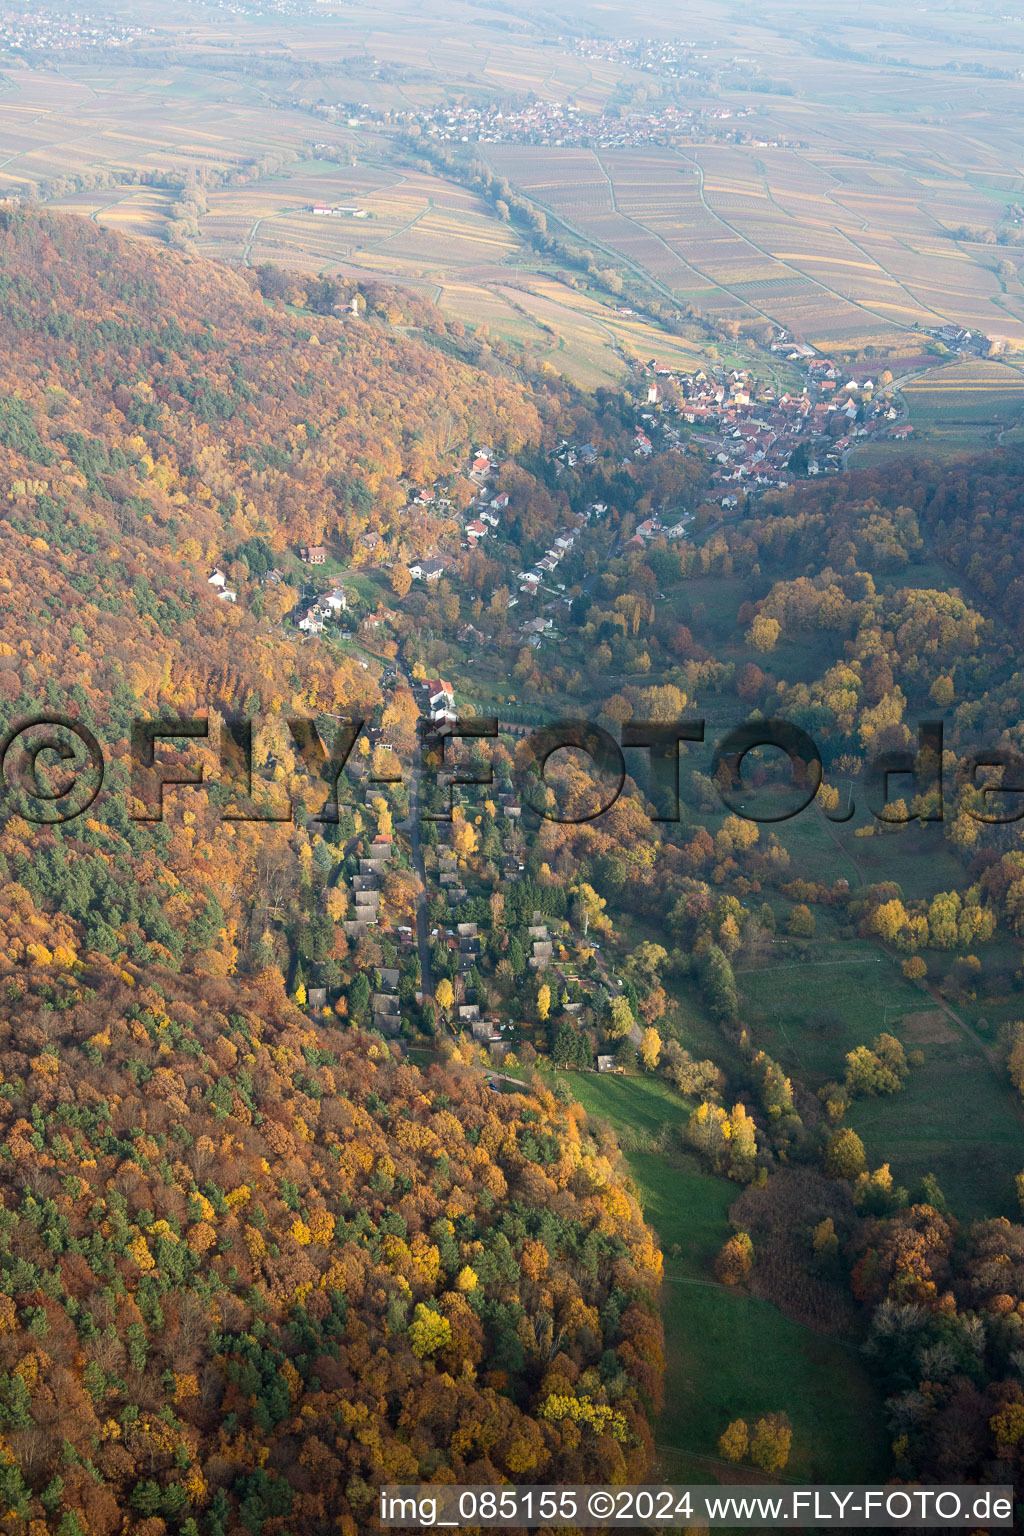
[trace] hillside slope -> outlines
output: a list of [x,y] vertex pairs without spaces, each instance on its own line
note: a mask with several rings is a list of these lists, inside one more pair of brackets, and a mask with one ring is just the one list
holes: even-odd
[[127,746],[136,717],[244,712],[266,723],[260,767],[291,791],[302,768],[284,725],[287,714],[366,713],[381,701],[374,678],[337,650],[290,639],[279,621],[294,592],[231,606],[207,586],[208,566],[252,537],[274,552],[328,533],[343,549],[370,520],[397,538],[410,476],[436,475],[479,438],[510,452],[540,441],[561,404],[400,335],[383,314],[351,326],[287,314],[230,270],[118,241],[81,220],[0,211],[0,730],[42,709],[65,710],[97,734],[109,763],[96,808],[66,824],[38,825],[7,795],[0,838],[0,1531],[78,1536],[354,1531],[365,1526],[376,1485],[387,1480],[641,1479],[652,1456],[647,1419],[660,1394],[659,1255],[608,1148],[551,1096],[495,1095],[461,1067],[418,1072],[392,1047],[340,1025],[313,1025],[284,995],[294,942],[326,955],[343,981],[358,970],[328,892],[344,831],[310,822],[223,825],[215,789],[178,795],[165,824],[134,821]]

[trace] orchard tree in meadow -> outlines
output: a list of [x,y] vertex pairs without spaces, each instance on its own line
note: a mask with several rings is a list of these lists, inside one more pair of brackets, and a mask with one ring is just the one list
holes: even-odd
[[749,1449],[749,1433],[747,1423],[742,1419],[737,1419],[729,1424],[720,1437],[718,1443],[719,1454],[725,1459],[737,1463],[745,1460]]
[[894,1094],[902,1088],[908,1072],[907,1058],[903,1047],[896,1037],[888,1033],[881,1033],[874,1040],[871,1048],[860,1046],[847,1054],[845,1085],[849,1092],[870,1096]]
[[752,1462],[768,1473],[780,1472],[787,1465],[792,1441],[792,1431],[789,1419],[784,1413],[769,1413],[756,1422],[750,1437],[749,1455]]
[[717,1169],[721,1168],[726,1158],[730,1131],[728,1114],[721,1108],[705,1100],[691,1115],[687,1123],[686,1136],[688,1142]]
[[815,932],[815,918],[807,905],[798,902],[793,908],[787,924],[788,931],[792,936],[802,938],[812,938]]
[[745,634],[745,641],[761,653],[767,653],[774,650],[781,633],[781,627],[777,619],[763,615],[758,615]]

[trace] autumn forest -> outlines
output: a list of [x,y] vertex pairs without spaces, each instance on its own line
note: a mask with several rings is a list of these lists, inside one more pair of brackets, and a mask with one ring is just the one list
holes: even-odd
[[[0,1524],[5,1536],[321,1536],[374,1530],[378,1490],[389,1483],[1014,1482],[1024,1462],[1024,855],[1016,798],[1024,786],[1024,464],[1012,443],[948,463],[919,452],[722,501],[714,461],[667,388],[584,387],[406,287],[214,261],[101,230],[93,220],[7,201],[0,209],[0,728],[16,732],[45,712],[67,714],[103,744],[104,784],[84,812],[72,814],[52,742],[4,780],[0,853]],[[712,760],[716,741],[747,720],[785,719],[814,739],[824,776],[799,817],[782,813],[794,765],[755,748],[736,781]],[[609,810],[585,752],[530,762],[530,732],[583,716],[622,746],[623,790]],[[696,719],[704,734],[679,732],[678,804],[666,806],[644,731]],[[135,771],[138,720],[170,722],[153,754],[168,781],[154,815]],[[324,766],[347,721],[359,721],[333,796]],[[244,784],[225,744],[240,720],[251,723]],[[941,746],[922,749],[919,722],[942,722]],[[446,739],[452,721],[494,724]],[[887,763],[884,805],[869,781]]]

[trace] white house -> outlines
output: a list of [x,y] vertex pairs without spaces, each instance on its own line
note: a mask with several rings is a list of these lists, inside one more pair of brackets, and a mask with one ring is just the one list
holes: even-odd
[[444,709],[452,709],[454,705],[454,691],[451,684],[442,679],[427,680],[426,686],[428,701],[432,710]]
[[678,522],[664,530],[664,535],[667,540],[674,540],[684,536],[688,525],[692,520],[692,514],[688,514]]
[[218,588],[225,588],[227,580],[225,575],[219,568],[215,568],[207,578],[208,584]]

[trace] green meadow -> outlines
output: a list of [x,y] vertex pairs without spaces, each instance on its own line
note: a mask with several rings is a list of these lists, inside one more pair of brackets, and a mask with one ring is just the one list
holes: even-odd
[[[665,1406],[655,1430],[664,1476],[716,1481],[725,1468],[717,1456],[717,1437],[731,1420],[742,1417],[750,1421],[769,1411],[786,1411],[793,1424],[793,1445],[786,1480],[867,1481],[884,1475],[887,1453],[877,1397],[854,1344],[825,1337],[786,1317],[767,1302],[717,1284],[713,1274],[713,1259],[732,1232],[728,1212],[740,1186],[703,1171],[688,1154],[632,1149],[625,1154],[637,1193],[666,1256],[662,1306],[666,1348]],[[591,1116],[608,1122],[627,1146],[683,1125],[692,1106],[657,1077],[559,1073]]]

